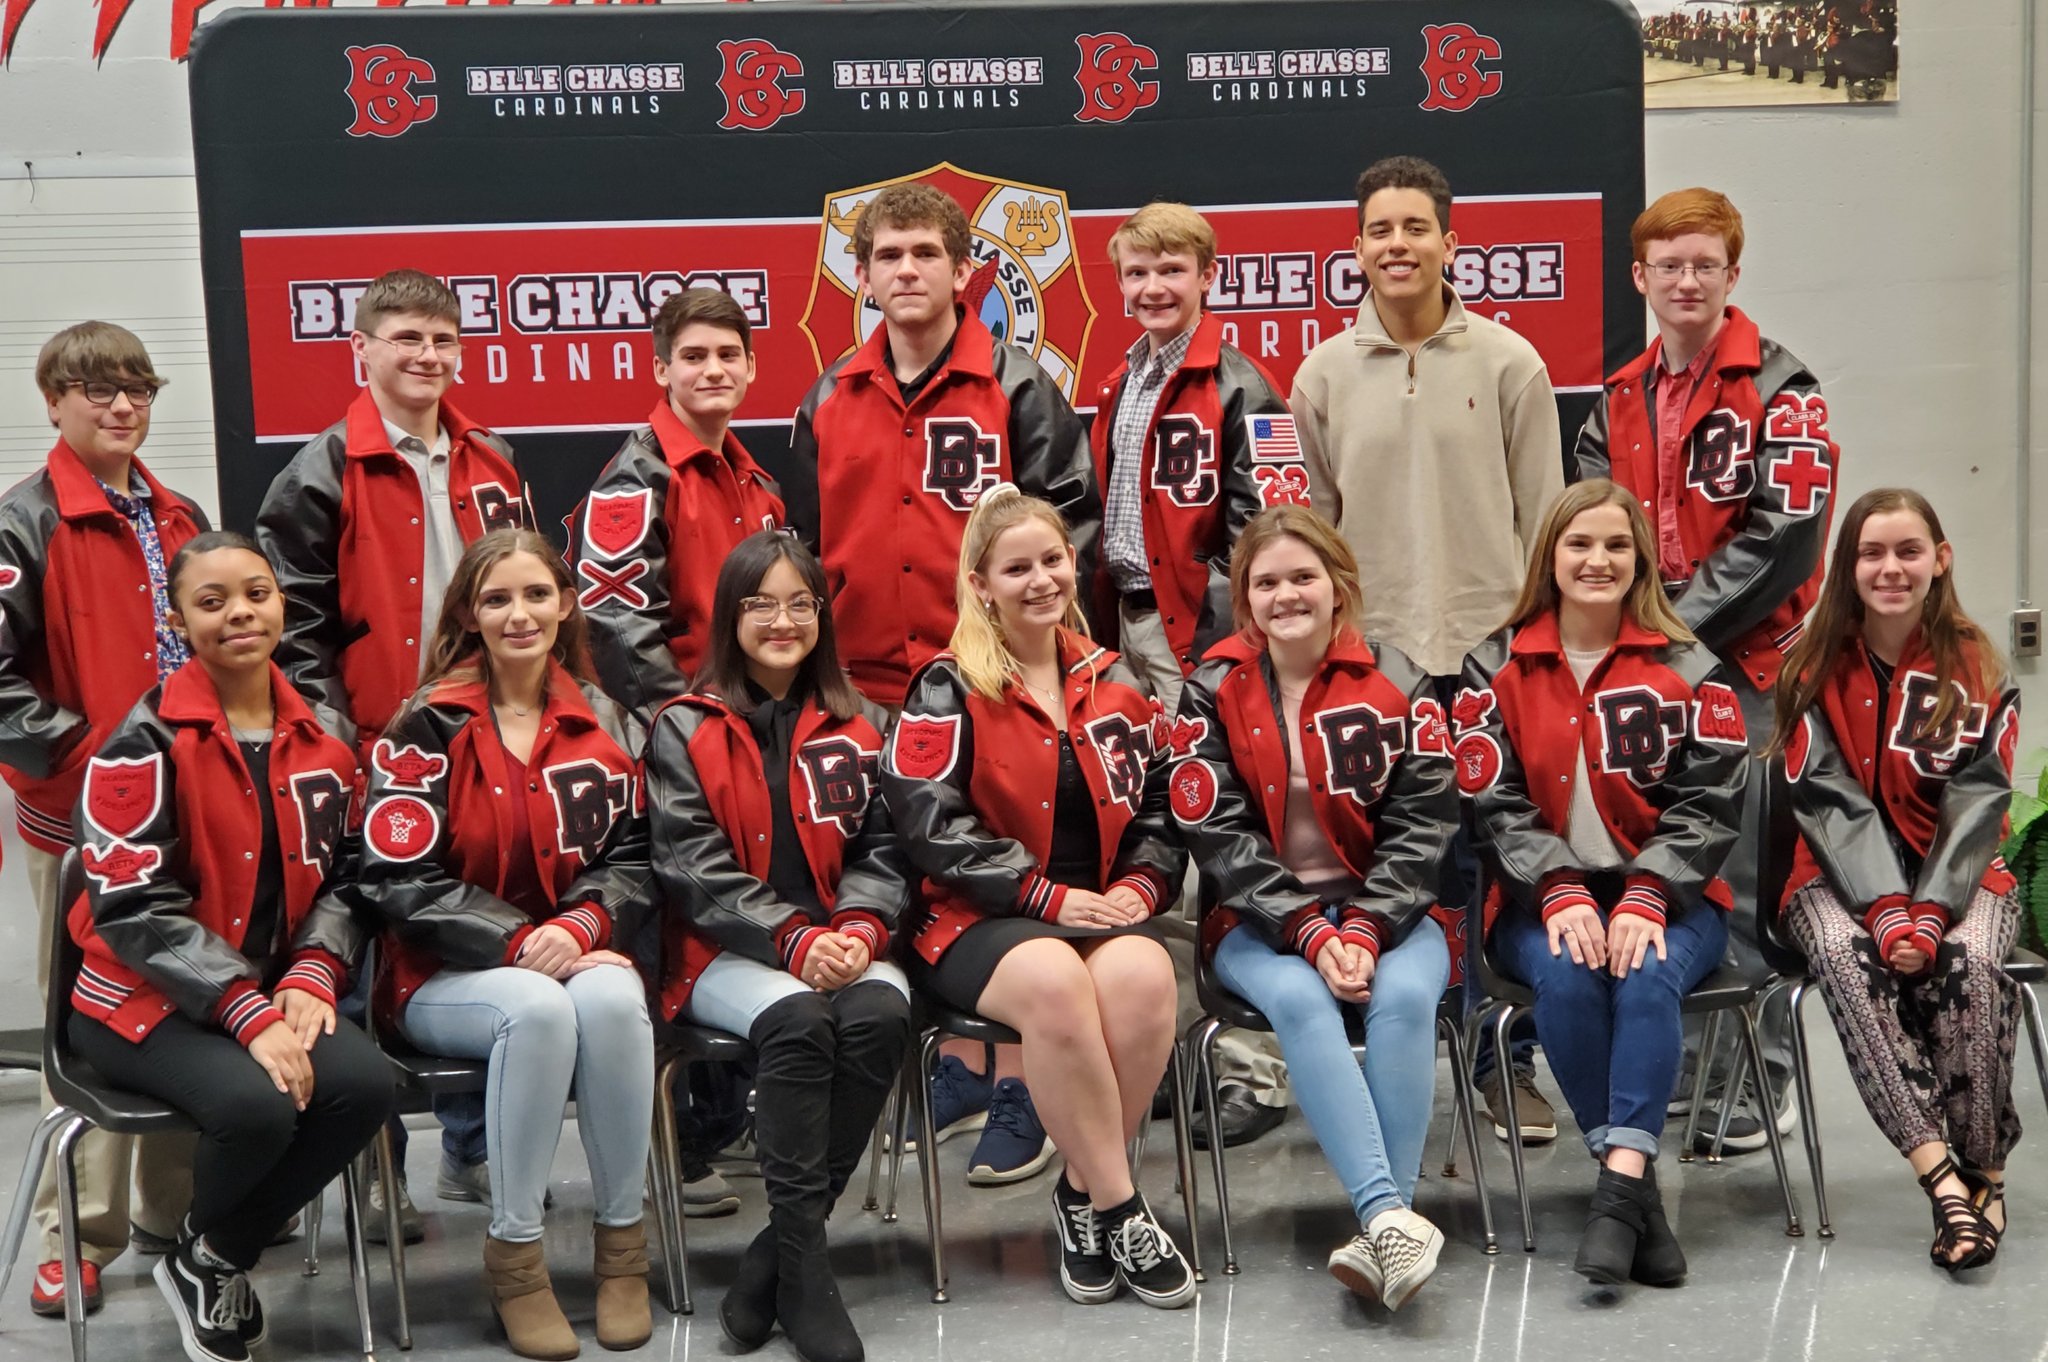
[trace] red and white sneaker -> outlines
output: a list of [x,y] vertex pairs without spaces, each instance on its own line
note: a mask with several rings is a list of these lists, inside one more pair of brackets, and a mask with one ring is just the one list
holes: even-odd
[[[54,1260],[40,1264],[32,1284],[30,1307],[35,1314],[47,1317],[61,1317],[65,1314],[64,1295],[64,1271],[62,1262]],[[98,1267],[89,1261],[81,1264],[81,1285],[86,1313],[97,1311],[103,1303]]]

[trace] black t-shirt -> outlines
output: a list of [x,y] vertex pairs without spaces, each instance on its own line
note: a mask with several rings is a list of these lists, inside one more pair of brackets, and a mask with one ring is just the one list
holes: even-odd
[[237,740],[255,791],[260,814],[262,847],[242,951],[268,986],[274,967],[285,963],[287,943],[283,936],[286,920],[283,902],[283,867],[274,807],[269,790],[268,765],[269,745],[267,732],[262,740],[245,740],[238,731]]
[[1100,892],[1100,833],[1093,796],[1086,783],[1069,735],[1063,732],[1059,736],[1059,762],[1049,863],[1044,872],[1048,878],[1065,886]]
[[[913,403],[919,394],[936,376],[949,360],[958,336],[957,326],[955,332],[932,362],[919,374],[908,382],[897,380],[905,407]],[[893,376],[893,362],[885,343],[884,364],[889,365]],[[956,317],[961,316],[961,308],[955,307]]]
[[780,899],[820,919],[824,912],[796,824],[788,782],[793,735],[805,698],[794,691],[779,701],[749,681],[747,691],[753,706],[746,718],[760,753],[772,811],[771,854],[767,883]]

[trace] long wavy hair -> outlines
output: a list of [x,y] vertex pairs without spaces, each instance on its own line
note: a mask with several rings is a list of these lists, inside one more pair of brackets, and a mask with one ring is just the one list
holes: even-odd
[[777,562],[788,562],[817,603],[817,636],[813,647],[798,667],[792,695],[810,695],[837,720],[846,720],[860,712],[859,696],[845,674],[837,652],[835,626],[824,572],[816,556],[791,534],[764,529],[739,542],[727,556],[717,577],[705,654],[694,682],[697,689],[715,695],[744,714],[754,708],[747,689],[748,658],[739,640],[742,601],[758,592],[762,582]]
[[550,655],[580,681],[596,683],[588,648],[588,626],[569,568],[553,545],[540,533],[526,528],[505,528],[488,532],[469,545],[456,566],[443,600],[435,632],[423,654],[420,692],[448,678],[492,682],[490,657],[475,626],[476,602],[485,579],[496,566],[516,553],[530,554],[545,564],[566,605]]
[[1321,513],[1301,505],[1286,503],[1262,509],[1244,528],[1232,550],[1229,566],[1233,626],[1263,647],[1265,642],[1253,619],[1249,602],[1249,587],[1252,563],[1259,554],[1282,538],[1294,538],[1316,554],[1333,585],[1333,634],[1347,626],[1359,628],[1362,620],[1363,600],[1355,554],[1342,536]]
[[[1921,518],[1936,549],[1947,541],[1937,514],[1922,493],[1906,488],[1880,488],[1864,493],[1850,505],[1841,524],[1821,591],[1803,635],[1786,658],[1775,690],[1775,728],[1768,754],[1782,754],[1793,729],[1814,704],[1849,643],[1862,635],[1866,611],[1854,580],[1862,531],[1870,516],[1906,511]],[[1960,678],[1971,696],[1981,697],[1997,689],[2005,662],[1986,633],[1961,609],[1952,562],[1949,570],[1934,578],[1922,607],[1920,628],[1935,667],[1937,701],[1914,735],[1917,740],[1944,732],[1966,700],[1950,682]]]
[[[1023,494],[1012,484],[1001,482],[978,497],[964,531],[956,575],[956,623],[949,646],[963,675],[973,690],[987,699],[1000,700],[1011,676],[1022,680],[1022,667],[1010,649],[993,609],[983,606],[970,577],[982,571],[989,552],[1003,531],[1036,518],[1055,530],[1063,546],[1072,551],[1071,533],[1061,513],[1047,501]],[[1088,625],[1078,602],[1078,580],[1074,597],[1070,598],[1061,623],[1078,634],[1088,635]]]
[[1584,512],[1603,506],[1615,506],[1627,512],[1635,558],[1634,576],[1623,602],[1624,615],[1640,628],[1662,634],[1674,642],[1693,642],[1694,636],[1666,601],[1657,571],[1658,557],[1651,527],[1635,497],[1609,479],[1591,479],[1568,486],[1551,505],[1532,543],[1524,583],[1504,627],[1520,628],[1559,608],[1562,596],[1556,580],[1555,558],[1557,546],[1575,518]]

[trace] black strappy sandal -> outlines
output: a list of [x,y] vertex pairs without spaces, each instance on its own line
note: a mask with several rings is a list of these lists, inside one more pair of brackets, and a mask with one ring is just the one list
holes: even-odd
[[[1978,1189],[1989,1180],[1980,1177],[1974,1182],[1947,1155],[1932,1169],[1917,1179],[1932,1203],[1935,1238],[1930,1250],[1930,1261],[1952,1274],[1987,1263],[1996,1252],[1997,1232],[1977,1206]],[[1967,1194],[1939,1193],[1934,1190],[1941,1180],[1954,1175],[1964,1186]],[[1965,1250],[1958,1258],[1949,1257],[1958,1248]]]
[[1995,1180],[1981,1169],[1966,1164],[1958,1167],[1958,1175],[1970,1192],[1971,1203],[1985,1227],[1986,1242],[1975,1256],[1974,1266],[1983,1266],[1994,1260],[2003,1235],[2009,1227],[2009,1222],[2002,1226],[1990,1220],[1989,1212],[1995,1205],[2004,1216],[2005,1210],[2005,1186],[2003,1180]]

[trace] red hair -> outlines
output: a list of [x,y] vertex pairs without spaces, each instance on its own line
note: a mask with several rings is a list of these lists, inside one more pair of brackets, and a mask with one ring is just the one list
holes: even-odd
[[1692,233],[1720,235],[1726,244],[1729,265],[1739,265],[1745,239],[1742,216],[1727,197],[1717,191],[1697,187],[1673,191],[1661,196],[1638,216],[1630,230],[1635,260],[1646,261],[1649,244],[1654,241],[1669,240]]

